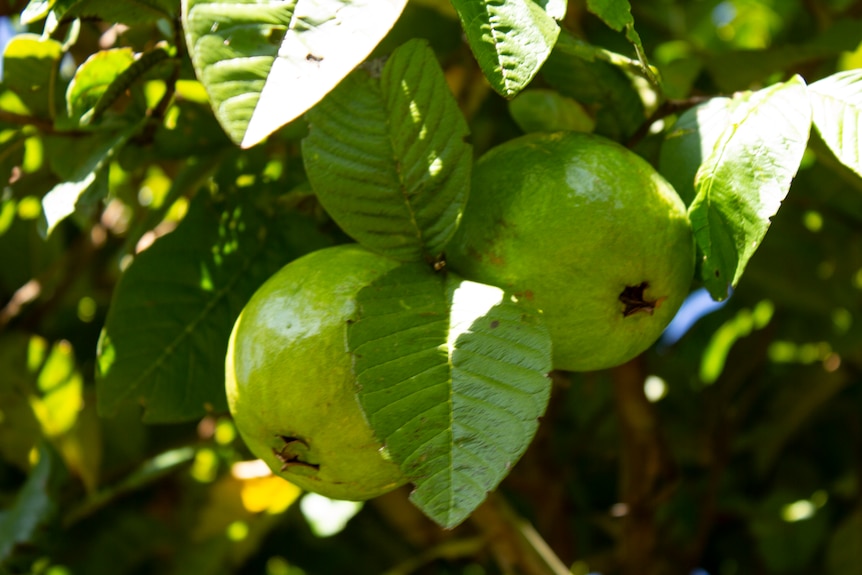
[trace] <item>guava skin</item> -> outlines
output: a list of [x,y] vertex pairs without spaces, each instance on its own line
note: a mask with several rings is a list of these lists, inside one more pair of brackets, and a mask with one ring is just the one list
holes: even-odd
[[530,299],[542,309],[552,337],[554,369],[571,371],[591,371],[619,365],[643,352],[658,339],[688,293],[694,271],[695,250],[693,236],[685,206],[671,185],[642,158],[615,142],[595,135],[562,131],[558,133],[534,133],[511,140],[489,151],[475,165],[469,198],[457,232],[446,248],[447,266],[468,279],[492,284]]
[[260,287],[240,314],[233,329],[226,358],[226,389],[229,407],[240,434],[253,454],[265,461],[274,472],[302,488],[335,499],[364,500],[380,495],[408,482],[396,464],[389,460],[367,423],[355,393],[353,362],[347,346],[347,326],[357,312],[356,296],[360,289],[399,263],[353,244],[319,250],[287,264]]

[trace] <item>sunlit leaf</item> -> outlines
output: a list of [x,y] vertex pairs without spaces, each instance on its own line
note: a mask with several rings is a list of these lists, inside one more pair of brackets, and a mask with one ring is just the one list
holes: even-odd
[[96,52],[78,67],[73,78],[68,87],[66,97],[69,117],[80,120],[85,113],[95,107],[113,81],[129,66],[134,62],[134,52],[129,48],[118,48]]
[[233,141],[247,147],[255,145],[274,131],[302,114],[321,99],[367,56],[395,23],[407,0],[363,0],[356,2],[333,0],[250,1],[246,0],[183,0],[182,18],[188,46],[197,75],[209,94],[216,116]]
[[62,109],[56,88],[60,60],[62,56],[62,45],[55,40],[25,33],[14,36],[8,43],[3,54],[3,84],[19,96],[33,115],[44,118],[54,118],[58,109]]
[[726,104],[732,108],[727,125],[699,169],[695,179],[696,196],[689,209],[696,241],[705,256],[702,268],[703,280],[714,299],[726,298],[728,286],[736,285],[750,259],[763,239],[773,217],[784,199],[799,165],[807,143],[811,120],[811,109],[805,85],[801,78],[797,77],[785,83],[775,85],[757,92],[740,94]]
[[426,514],[442,526],[451,528],[463,521],[505,477],[530,443],[549,399],[550,337],[537,311],[516,302],[497,288],[434,273],[424,264],[406,264],[385,275],[358,293],[359,318],[348,327],[348,344],[355,357],[360,402],[375,432],[415,486],[410,499]]
[[465,142],[469,128],[448,88],[442,71],[433,53],[423,41],[411,41],[400,48],[389,58],[378,81],[362,69],[351,75],[308,115],[311,130],[303,143],[303,157],[310,182],[321,203],[345,231],[368,248],[402,260],[437,259],[453,234],[469,188],[472,147]]
[[704,160],[709,157],[719,138],[732,120],[732,112],[742,101],[717,96],[683,113],[666,135],[661,148],[659,164],[660,171],[669,181],[688,206],[695,198],[695,178]]
[[453,4],[460,17],[468,42],[483,72],[497,92],[508,98],[513,97],[530,83],[553,49],[560,31],[557,21],[565,15],[565,4],[559,1],[539,2],[532,0],[453,0]]
[[812,105],[812,117],[814,125],[826,144],[839,160],[858,175],[862,176],[862,101],[862,70],[856,69],[835,74],[812,84],[809,88]]

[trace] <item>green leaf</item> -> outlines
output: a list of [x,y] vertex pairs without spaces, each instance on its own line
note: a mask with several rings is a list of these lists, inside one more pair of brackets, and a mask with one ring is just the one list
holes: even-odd
[[580,103],[553,90],[545,89],[529,89],[522,92],[509,103],[509,113],[523,131],[528,132],[565,130],[569,131],[592,132],[595,127],[595,120],[591,117]]
[[529,84],[550,54],[561,31],[556,21],[564,17],[565,5],[560,2],[539,3],[533,0],[453,0],[452,3],[458,13],[469,44],[483,72],[495,90],[506,98],[513,97]]
[[854,69],[832,75],[814,83],[809,88],[812,105],[812,117],[814,125],[828,147],[839,160],[858,175],[862,176],[862,109],[862,70]]
[[588,10],[597,16],[611,28],[617,31],[621,31],[627,26],[633,25],[634,21],[631,12],[631,7],[628,0],[587,0],[587,6]]
[[101,51],[94,54],[78,68],[67,90],[66,98],[69,116],[74,123],[89,124],[96,120],[122,96],[137,79],[171,56],[165,48],[159,47],[137,56],[127,47]]
[[[600,50],[564,32],[542,70],[543,77],[563,95],[597,109],[595,132],[615,140],[624,140],[633,134],[645,120],[643,103],[631,80],[620,67],[625,60],[628,66],[635,64],[617,55]],[[601,57],[615,61],[611,63]]]
[[730,109],[728,123],[698,171],[695,180],[696,196],[689,209],[696,241],[704,256],[702,271],[704,282],[714,299],[724,299],[729,285],[736,285],[748,261],[757,249],[788,191],[805,151],[811,122],[811,108],[805,84],[801,78],[795,77],[789,81],[751,93],[740,94],[726,102]]
[[4,461],[12,464],[23,470],[28,469],[30,452],[42,438],[40,423],[33,411],[30,400],[39,366],[27,351],[41,344],[42,349],[47,348],[47,342],[38,336],[29,336],[23,333],[11,332],[0,339],[0,369],[4,375],[0,380],[0,411],[3,415],[0,425],[0,456]]
[[65,472],[59,459],[47,443],[41,443],[38,452],[38,463],[31,471],[24,486],[19,490],[11,507],[0,513],[0,567],[17,553],[20,547],[32,545],[46,527],[55,519],[58,510],[59,484],[65,476]]
[[298,117],[321,99],[367,56],[395,23],[407,0],[363,0],[355,1],[293,0],[284,2],[273,0],[183,0],[182,17],[187,43],[197,75],[209,94],[216,117],[233,141],[247,148],[257,144],[277,129]]
[[76,122],[88,123],[84,116],[96,106],[111,85],[135,60],[133,51],[129,48],[117,48],[97,52],[84,61],[77,69],[74,76],[67,89],[66,99],[69,116]]
[[538,419],[544,412],[550,395],[551,339],[538,313],[491,286],[463,280],[452,274],[434,274],[424,263],[402,265],[362,290],[358,296],[359,318],[348,327],[348,344],[355,357],[359,400],[373,429],[396,461],[416,485],[410,499],[441,526],[451,528],[463,521],[500,482],[525,451],[538,427]]
[[67,180],[56,185],[42,198],[43,216],[42,214],[41,230],[45,236],[50,235],[58,223],[73,213],[81,197],[85,194],[100,195],[107,192],[104,180],[110,162],[134,134],[138,132],[142,124],[129,125],[125,130],[98,136],[91,148],[86,150],[87,153],[82,162]]
[[611,28],[617,31],[625,31],[626,38],[632,45],[638,57],[641,73],[657,87],[658,81],[649,65],[641,39],[634,26],[634,20],[631,13],[631,7],[628,0],[587,0],[588,10],[600,18]]
[[404,261],[436,260],[455,231],[457,220],[467,198],[472,160],[472,147],[465,142],[469,129],[448,87],[435,55],[424,41],[413,40],[396,50],[388,60],[378,81],[362,69],[351,75],[308,115],[310,130],[302,145],[305,167],[311,185],[325,209],[348,234],[370,249]]
[[182,421],[200,417],[209,412],[226,410],[224,391],[224,354],[232,325],[247,300],[262,282],[291,259],[329,243],[316,229],[312,222],[295,214],[283,214],[279,217],[265,216],[250,204],[232,200],[215,200],[200,191],[177,229],[137,256],[118,282],[99,343],[96,378],[100,413],[111,414],[126,400],[135,400],[145,407],[144,420],[154,422]]
[[124,0],[120,2],[116,0],[77,0],[62,13],[62,19],[81,18],[96,18],[108,22],[130,25],[137,25],[149,23],[162,19],[173,20],[178,12],[179,4],[176,0]]
[[19,96],[33,115],[44,118],[54,118],[56,110],[58,74],[59,64],[63,54],[61,44],[55,40],[42,38],[38,35],[25,33],[14,36],[7,44],[3,56],[3,79],[4,85]]
[[659,162],[660,172],[672,185],[687,205],[691,204],[695,196],[694,184],[697,173],[703,162],[711,153],[726,127],[731,124],[733,111],[742,101],[728,98],[716,97],[683,113],[667,134],[661,148]]

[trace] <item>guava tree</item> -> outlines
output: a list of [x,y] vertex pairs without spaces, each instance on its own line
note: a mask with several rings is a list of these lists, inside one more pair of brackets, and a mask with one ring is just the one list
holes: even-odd
[[860,485],[862,336],[862,1],[678,0],[381,0],[376,2],[249,0],[32,0],[2,3],[0,112],[0,511],[0,573],[337,573],[708,574],[862,573]]

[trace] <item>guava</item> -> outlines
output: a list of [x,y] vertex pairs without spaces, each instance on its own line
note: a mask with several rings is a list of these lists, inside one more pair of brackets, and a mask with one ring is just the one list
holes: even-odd
[[688,293],[693,276],[695,252],[693,236],[685,205],[670,184],[644,159],[615,142],[597,135],[569,132],[528,134],[499,145],[482,156],[474,167],[470,194],[458,229],[446,250],[447,266],[467,278],[501,287],[534,302],[542,311],[552,337],[554,369],[573,371],[591,371],[619,365],[643,352],[658,339]]
[[239,433],[253,454],[265,461],[275,473],[302,488],[335,499],[362,500],[375,497],[408,482],[396,463],[390,460],[368,424],[357,398],[352,358],[347,343],[348,323],[357,315],[356,293],[399,263],[355,245],[343,245],[315,251],[287,264],[257,290],[239,315],[232,332],[226,358],[226,390],[229,407]]

